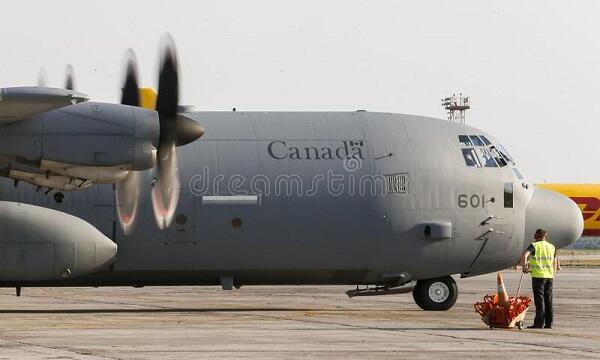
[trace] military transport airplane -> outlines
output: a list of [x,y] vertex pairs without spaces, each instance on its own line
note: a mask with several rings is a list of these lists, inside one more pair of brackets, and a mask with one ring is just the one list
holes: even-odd
[[20,288],[28,286],[93,286],[220,285],[225,289],[247,285],[270,284],[340,284],[357,285],[347,295],[379,295],[412,291],[416,303],[425,310],[447,310],[457,301],[458,288],[451,275],[472,276],[504,269],[515,264],[537,228],[547,228],[555,245],[565,247],[581,236],[583,223],[580,210],[568,197],[531,185],[519,174],[514,160],[493,136],[476,128],[422,116],[367,112],[194,112],[178,104],[178,66],[173,45],[163,47],[157,99],[147,90],[139,90],[135,58],[130,55],[120,104],[94,102],[73,89],[71,76],[65,89],[42,87],[3,88],[0,93],[0,162],[4,180],[0,181],[0,286]]

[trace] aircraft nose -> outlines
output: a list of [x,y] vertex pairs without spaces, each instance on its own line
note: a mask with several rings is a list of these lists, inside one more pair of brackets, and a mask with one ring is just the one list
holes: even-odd
[[525,225],[525,246],[527,246],[533,241],[533,237],[536,229],[541,228],[548,231],[549,241],[559,248],[565,247],[572,244],[581,237],[584,227],[582,214],[578,206],[569,198],[561,194],[548,190],[536,187],[533,196],[528,205],[526,210]]

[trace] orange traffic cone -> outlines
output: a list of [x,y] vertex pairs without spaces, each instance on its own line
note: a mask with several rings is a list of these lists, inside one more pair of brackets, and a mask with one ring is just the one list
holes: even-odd
[[510,305],[510,301],[508,295],[508,294],[504,285],[501,273],[497,273],[497,292],[498,304],[501,306],[505,307],[509,307]]

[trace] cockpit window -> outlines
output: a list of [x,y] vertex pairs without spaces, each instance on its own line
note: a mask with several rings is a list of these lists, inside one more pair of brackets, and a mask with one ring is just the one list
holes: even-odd
[[491,145],[491,143],[485,136],[481,135],[479,136],[483,143],[487,146],[487,145]]
[[500,167],[503,167],[508,165],[508,162],[494,146],[490,146],[490,151],[495,160]]
[[486,148],[476,148],[477,153],[479,156],[484,167],[496,167],[498,166],[495,161],[490,151]]
[[512,163],[512,165],[516,165],[516,164],[513,158],[501,144],[497,144],[496,146],[499,151],[501,154],[507,161],[508,162]]
[[478,146],[485,146],[481,139],[478,136],[474,135],[470,135],[469,137],[471,140],[473,144],[473,145]]
[[462,151],[465,162],[468,167],[482,167],[482,166],[475,152],[475,149],[471,148],[463,148]]
[[464,146],[473,146],[473,144],[471,142],[471,141],[468,136],[464,135],[459,135],[459,143]]
[[501,144],[492,145],[492,143],[485,135],[458,135],[458,139],[462,149],[463,156],[467,165],[471,167],[503,167],[509,165],[516,165],[513,159]]

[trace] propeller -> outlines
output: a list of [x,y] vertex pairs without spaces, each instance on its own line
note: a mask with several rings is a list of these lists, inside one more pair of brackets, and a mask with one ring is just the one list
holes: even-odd
[[[65,87],[64,88],[68,90],[74,90],[74,71],[72,65],[68,64],[66,68]],[[37,86],[40,87],[47,87],[48,79],[46,68],[42,67],[39,71],[38,75]]]
[[42,68],[40,68],[38,75],[37,86],[40,87],[46,87],[47,85],[47,78],[48,78],[46,70],[43,66]]
[[65,89],[70,90],[74,90],[74,70],[72,66],[73,65],[68,64],[66,68],[66,74],[65,85]]
[[[123,232],[127,235],[131,234],[135,228],[139,206],[140,186],[140,171],[129,171],[128,175],[122,181],[115,184],[115,194],[117,213]],[[140,106],[139,92],[138,87],[138,78],[137,63],[134,52],[130,48],[126,54],[127,62],[125,79],[122,91],[121,104],[133,106]]]
[[157,224],[160,229],[164,229],[170,225],[177,206],[180,189],[180,185],[177,167],[177,151],[176,153],[178,122],[177,109],[179,98],[179,86],[178,63],[174,43],[172,37],[166,37],[163,41],[160,63],[158,90],[158,94],[156,102],[156,110],[159,114],[160,128],[160,136],[158,148],[156,171],[156,181],[152,189],[152,203]]
[[[177,156],[176,147],[184,145],[196,140],[203,135],[204,129],[193,120],[178,114],[179,88],[178,62],[173,40],[169,35],[163,42],[159,71],[158,95],[156,101],[156,111],[158,112],[160,132],[157,149],[157,156],[153,183],[151,193],[151,199],[157,225],[160,229],[165,229],[171,224],[176,210],[181,186],[177,166]],[[125,180],[116,184],[117,211],[124,233],[129,234],[133,230],[137,217],[140,192],[140,173],[131,170]],[[139,86],[137,78],[137,67],[135,57],[130,49],[121,103],[126,105],[140,106]]]

